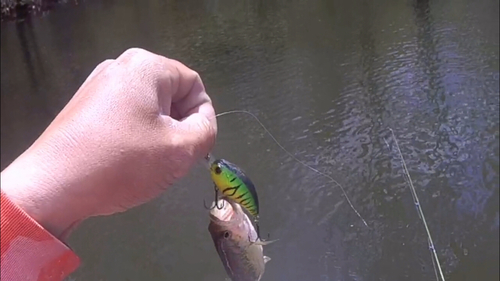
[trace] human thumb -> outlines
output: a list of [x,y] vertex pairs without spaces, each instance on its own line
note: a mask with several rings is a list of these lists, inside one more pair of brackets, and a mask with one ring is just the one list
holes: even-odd
[[178,124],[176,132],[181,135],[182,146],[188,148],[196,161],[205,156],[210,152],[215,144],[215,142],[217,131],[217,126],[215,120],[209,120],[209,118],[202,114],[198,113],[194,113],[183,119]]

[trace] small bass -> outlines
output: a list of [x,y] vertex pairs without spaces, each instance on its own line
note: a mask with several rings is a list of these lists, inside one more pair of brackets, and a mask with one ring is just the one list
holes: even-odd
[[219,199],[217,203],[213,201],[212,206],[216,204],[223,207],[221,209],[213,208],[210,211],[210,222],[208,228],[214,243],[217,252],[228,275],[232,281],[259,281],[264,273],[266,263],[272,259],[263,255],[263,246],[271,243],[275,241],[260,241],[253,225],[238,203],[232,202],[231,200]]

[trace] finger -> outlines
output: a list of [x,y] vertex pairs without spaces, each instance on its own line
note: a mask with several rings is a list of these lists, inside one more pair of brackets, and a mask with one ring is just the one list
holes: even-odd
[[198,73],[176,60],[169,60],[172,65],[174,66],[178,73],[173,76],[174,78],[178,78],[177,91],[174,92],[171,101],[172,112],[174,112],[180,117],[175,119],[183,120],[197,113],[206,118],[204,122],[208,121],[208,125],[215,134],[217,133],[217,121],[215,115],[215,109],[213,108],[212,101],[206,92],[201,78]]
[[167,116],[163,116],[170,125],[173,130],[172,131],[171,138],[169,138],[169,143],[183,151],[183,154],[191,156],[187,160],[194,162],[207,155],[212,149],[214,145],[217,131],[217,127],[212,125],[212,124],[203,114],[195,113],[179,121],[173,120]]
[[213,118],[211,110],[199,111],[201,105],[212,102],[206,92],[205,88],[201,79],[197,72],[189,68],[181,62],[161,56],[140,48],[129,48],[115,60],[119,64],[127,65],[130,70],[139,72],[144,76],[155,77],[155,83],[159,83],[158,101],[160,106],[160,110],[163,114],[170,115],[170,108],[174,106],[181,117],[186,117],[194,113],[198,112],[210,118]]
[[175,107],[171,107],[170,110],[170,115],[173,119],[177,120],[181,120],[182,118],[181,114],[179,113]]
[[211,104],[211,100],[206,92],[201,78],[197,72],[187,67],[187,66],[176,60],[168,59],[169,63],[175,70],[175,72],[171,73],[171,77],[172,84],[178,84],[176,85],[171,85],[176,91],[172,93],[172,103],[181,116],[186,117],[194,113],[199,113],[210,118],[216,114],[208,107],[201,108],[202,105],[207,104]]
[[[126,64],[133,69],[140,72],[144,75],[147,73],[153,73],[153,76],[157,77],[159,85],[158,98],[158,103],[160,107],[160,112],[170,116],[174,112],[176,119],[186,118],[192,114],[198,113],[205,117],[211,123],[211,127],[216,128],[215,112],[210,98],[206,92],[202,81],[198,73],[178,61],[164,57],[142,49],[136,48],[132,48],[127,50],[117,58],[116,62],[120,64]],[[160,77],[155,76],[160,74]]]
[[[214,109],[210,98],[206,92],[202,81],[198,73],[176,60],[167,59],[170,67],[169,76],[160,95],[168,96],[168,90],[170,90],[171,97],[159,97],[159,100],[168,101],[170,104],[162,106],[170,106],[172,119],[180,120],[184,128],[193,127],[198,128],[202,126],[208,127],[209,131],[198,131],[200,130],[189,131],[195,134],[204,133],[208,134],[202,137],[211,139],[207,142],[207,146],[202,146],[201,152],[207,147],[212,147],[210,143],[214,141],[217,130],[217,122]],[[199,116],[190,117],[194,114],[199,114]]]

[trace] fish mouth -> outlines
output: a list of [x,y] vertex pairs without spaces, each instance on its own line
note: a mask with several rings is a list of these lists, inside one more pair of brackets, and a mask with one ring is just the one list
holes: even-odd
[[[222,198],[217,201],[217,204],[214,202],[212,202],[210,213],[210,219],[213,221],[218,221],[227,222],[231,221],[233,217],[242,211],[241,207],[237,204]],[[221,210],[217,206],[222,206]]]
[[[221,221],[230,221],[234,213],[233,207],[232,206],[227,200],[223,199],[220,199],[216,202],[212,202],[210,213],[210,217],[212,220]],[[220,208],[219,210],[218,206],[222,206],[221,210]]]

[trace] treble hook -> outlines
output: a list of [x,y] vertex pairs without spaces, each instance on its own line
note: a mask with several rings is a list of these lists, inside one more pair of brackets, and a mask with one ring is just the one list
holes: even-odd
[[207,207],[206,201],[204,200],[203,199],[204,205],[204,207],[208,210],[213,210],[216,206],[218,210],[222,210],[220,209],[224,208],[224,202],[222,202],[222,206],[219,207],[218,202],[218,190],[216,186],[214,184],[215,198],[215,205],[213,206]]

